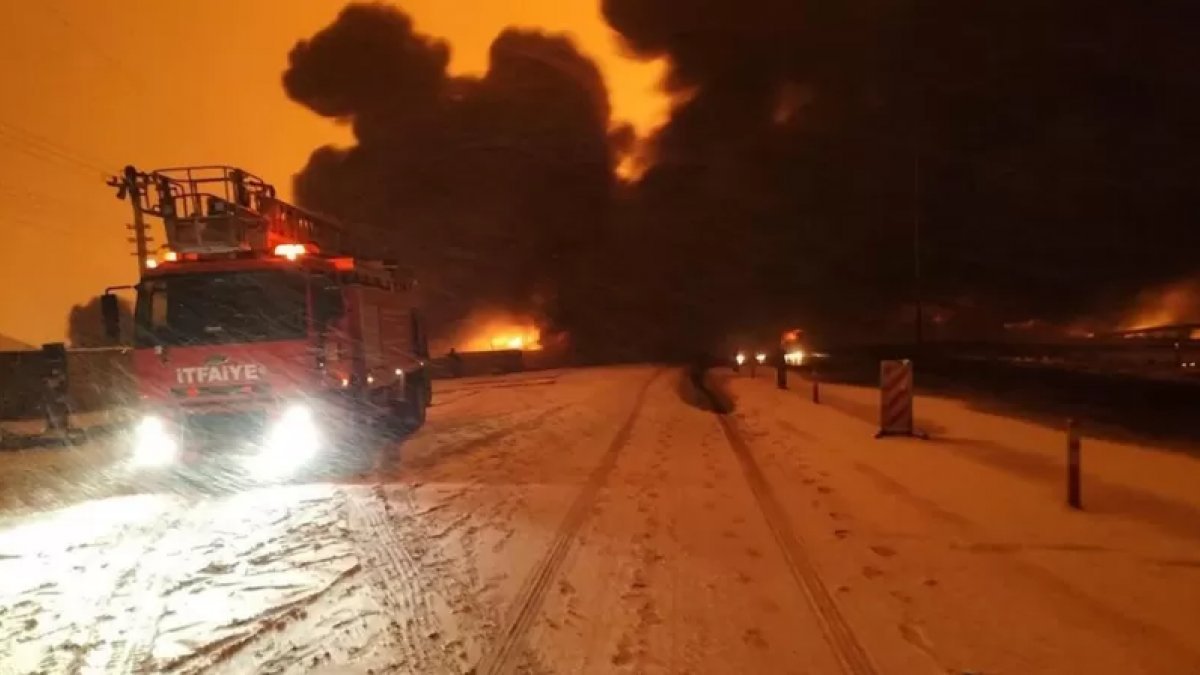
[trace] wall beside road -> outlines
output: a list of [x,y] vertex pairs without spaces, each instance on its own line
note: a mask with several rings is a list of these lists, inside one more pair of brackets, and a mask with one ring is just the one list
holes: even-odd
[[44,360],[40,351],[11,351],[0,353],[0,419],[13,419],[35,415],[41,402],[42,380],[44,369]]
[[430,360],[430,367],[433,377],[438,379],[454,377],[496,375],[525,371],[525,354],[519,350],[500,350],[496,351],[472,352],[457,352],[457,364],[449,355]]
[[[72,410],[81,412],[129,404],[137,394],[132,374],[131,350],[120,348],[67,349],[68,400]],[[46,372],[46,362],[42,351],[0,352],[0,419],[18,419],[41,416],[44,397],[43,378]]]

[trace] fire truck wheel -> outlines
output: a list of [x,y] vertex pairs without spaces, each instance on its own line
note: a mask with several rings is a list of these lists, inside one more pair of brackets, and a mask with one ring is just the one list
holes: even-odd
[[426,387],[422,381],[418,380],[410,383],[407,389],[405,400],[397,402],[400,421],[407,427],[411,429],[420,428],[425,422],[428,396]]

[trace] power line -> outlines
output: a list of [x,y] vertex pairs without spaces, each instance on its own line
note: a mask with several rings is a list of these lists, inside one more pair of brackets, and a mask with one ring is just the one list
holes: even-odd
[[75,157],[81,161],[93,164],[116,166],[118,165],[87,152],[66,145],[59,141],[53,140],[41,134],[29,130],[10,121],[0,120],[0,127],[7,128],[9,132],[25,138],[31,142],[51,148],[59,152]]
[[[34,220],[20,216],[0,215],[0,224],[16,226],[37,235],[44,235],[48,234],[55,235],[64,240],[75,242],[80,242],[79,232],[72,232],[58,225],[39,220]],[[98,267],[98,259],[94,256],[86,255],[84,256],[72,256],[73,265],[80,264],[84,259],[90,267]]]
[[85,170],[98,172],[107,176],[114,172],[113,167],[106,167],[97,162],[91,160],[81,153],[33,133],[21,129],[7,122],[0,121],[0,138],[5,138],[13,148],[24,153],[44,160],[65,162]]
[[69,200],[41,191],[29,189],[14,189],[10,187],[0,185],[0,195],[5,195],[13,200],[19,200],[30,206],[32,211],[60,214],[66,212],[76,215],[83,214],[101,219],[111,217],[111,214],[107,214],[100,210],[95,203],[91,204],[76,200]]
[[102,178],[113,173],[96,166],[85,164],[31,145],[14,142],[14,138],[5,136],[0,131],[0,140],[7,140],[9,148],[33,158],[37,159],[59,168],[72,170],[81,176],[85,175],[92,179]]
[[36,221],[20,216],[4,215],[0,215],[0,222],[5,222],[25,227],[25,228],[40,234],[47,232],[59,235],[65,238],[77,240],[79,237],[78,233],[71,232],[57,225],[44,221]]

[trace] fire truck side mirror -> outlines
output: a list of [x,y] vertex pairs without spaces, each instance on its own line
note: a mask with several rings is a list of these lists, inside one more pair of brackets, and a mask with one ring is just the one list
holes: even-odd
[[119,342],[121,335],[120,316],[118,299],[116,295],[112,293],[105,293],[100,296],[100,304],[102,316],[104,332],[107,338],[114,343]]

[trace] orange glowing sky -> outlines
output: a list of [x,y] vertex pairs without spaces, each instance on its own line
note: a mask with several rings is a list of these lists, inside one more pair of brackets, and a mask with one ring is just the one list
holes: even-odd
[[[110,285],[132,283],[137,269],[122,225],[129,221],[128,205],[115,199],[103,182],[103,175],[131,162],[143,168],[210,163],[240,165],[265,177],[288,194],[292,174],[304,164],[310,151],[323,143],[349,143],[349,132],[288,101],[279,83],[291,45],[328,24],[345,3],[341,0],[40,0],[0,4],[0,208],[0,334],[33,344],[63,339],[67,311]],[[633,123],[643,135],[664,118],[668,102],[657,90],[663,64],[628,60],[600,16],[598,0],[406,0],[396,3],[412,15],[420,31],[446,38],[453,46],[452,69],[460,74],[483,71],[489,42],[506,25],[520,25],[571,33],[585,52],[597,60],[609,83],[615,118]]]

